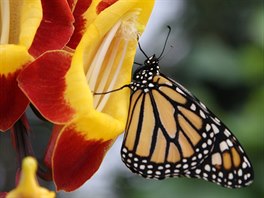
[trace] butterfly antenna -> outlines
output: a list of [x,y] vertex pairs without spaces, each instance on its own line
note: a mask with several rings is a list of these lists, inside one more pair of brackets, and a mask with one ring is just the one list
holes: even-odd
[[171,32],[171,27],[169,26],[166,27],[169,29],[165,42],[161,53],[159,57],[158,58],[159,60],[160,58],[163,54],[165,50],[168,39]]
[[149,58],[147,54],[145,53],[140,44],[139,40],[139,36],[137,36],[138,44],[140,50],[144,55],[146,58]]
[[165,52],[167,53],[158,59],[161,60],[165,57],[168,56],[168,55],[171,51],[173,48],[172,44],[171,46],[170,44],[170,48],[168,52]]

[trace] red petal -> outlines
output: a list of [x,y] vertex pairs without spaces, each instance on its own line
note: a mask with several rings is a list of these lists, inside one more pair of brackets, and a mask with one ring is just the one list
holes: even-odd
[[0,198],[6,198],[6,197],[8,193],[6,192],[0,192]]
[[60,136],[55,149],[53,157],[53,178],[58,190],[72,191],[78,188],[92,176],[98,169],[101,163],[106,152],[112,144],[112,140],[105,141],[95,140],[87,140],[81,133],[77,132],[74,127],[69,127],[64,130]]
[[37,31],[33,42],[29,50],[30,54],[36,57],[48,50],[61,49],[66,45],[70,38],[73,32],[73,23],[74,19],[67,1],[63,0],[42,0],[43,18],[39,27]]
[[103,11],[103,10],[107,8],[119,0],[102,0],[97,6],[97,14],[98,14]]
[[11,127],[20,117],[24,112],[26,108],[29,103],[29,101],[22,91],[20,89],[18,86],[17,81],[16,79],[21,70],[18,70],[13,73],[8,74],[7,76],[3,75],[0,74],[0,88],[1,86],[0,93],[0,131],[5,131]]
[[85,19],[83,15],[89,7],[92,1],[93,0],[78,0],[78,1],[74,9],[73,15],[74,15],[75,20],[74,25],[75,29],[70,41],[69,42],[67,46],[71,47],[74,50],[80,41],[85,31]]
[[75,1],[77,0],[67,0],[69,6],[71,10],[74,8],[75,4]]
[[63,51],[53,51],[44,54],[37,59],[33,62],[21,72],[18,78],[19,86],[23,90],[30,100],[43,116],[47,119],[56,123],[64,123],[72,119],[75,111],[71,108],[67,102],[64,97],[64,93],[66,86],[65,76],[67,72],[70,67],[71,61],[71,55]]
[[53,152],[55,145],[56,142],[61,130],[63,126],[59,125],[54,125],[54,127],[52,131],[52,132],[47,148],[45,155],[44,162],[46,166],[50,169],[51,169],[51,163],[52,163],[51,161]]

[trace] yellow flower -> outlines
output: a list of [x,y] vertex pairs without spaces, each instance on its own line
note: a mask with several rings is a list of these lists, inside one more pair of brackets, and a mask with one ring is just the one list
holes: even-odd
[[18,186],[13,190],[7,194],[6,198],[53,198],[55,197],[55,193],[44,188],[40,186],[39,185],[36,178],[37,163],[35,159],[32,157],[26,157],[23,161],[21,174]]

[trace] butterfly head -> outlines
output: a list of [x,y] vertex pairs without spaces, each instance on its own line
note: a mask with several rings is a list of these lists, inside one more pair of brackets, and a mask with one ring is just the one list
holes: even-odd
[[142,67],[137,68],[135,72],[134,73],[133,79],[137,81],[150,81],[152,80],[154,76],[159,75],[159,69],[160,71],[159,64],[159,59],[155,57],[155,53],[154,55],[149,57],[144,61],[144,65],[140,66]]
[[155,54],[147,58],[144,62],[144,66],[151,67],[149,68],[153,67],[158,66],[159,60],[160,59],[156,58]]

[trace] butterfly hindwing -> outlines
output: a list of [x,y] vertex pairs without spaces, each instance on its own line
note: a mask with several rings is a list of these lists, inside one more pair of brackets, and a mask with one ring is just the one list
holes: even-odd
[[216,118],[211,118],[215,120],[214,128],[218,128],[216,131],[216,139],[213,150],[209,156],[205,160],[202,164],[195,169],[188,171],[184,176],[190,177],[201,178],[229,188],[237,188],[247,186],[252,183],[254,176],[252,166],[245,152],[240,144],[236,138],[223,123]]

